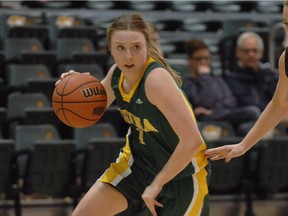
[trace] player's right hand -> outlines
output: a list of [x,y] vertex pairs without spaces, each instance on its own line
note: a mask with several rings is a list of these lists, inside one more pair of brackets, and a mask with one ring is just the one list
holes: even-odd
[[[71,74],[81,73],[73,70],[70,70],[70,71],[62,73],[60,76],[59,80],[56,81],[55,85],[56,85],[63,79],[68,76],[73,75]],[[88,72],[83,72],[86,74],[91,74]]]
[[60,76],[59,80],[56,81],[55,85],[57,85],[60,81],[66,77],[76,73],[80,73],[73,70],[70,70],[70,71],[62,73]]
[[234,144],[230,145],[226,145],[219,147],[208,149],[203,152],[205,156],[213,161],[216,160],[225,159],[225,162],[230,162],[232,158],[238,157],[244,154],[245,154],[246,151],[245,150],[241,144]]

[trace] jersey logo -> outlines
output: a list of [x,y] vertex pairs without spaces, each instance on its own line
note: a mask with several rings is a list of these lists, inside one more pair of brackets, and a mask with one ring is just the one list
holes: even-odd
[[143,102],[139,97],[136,101],[137,104],[143,104]]

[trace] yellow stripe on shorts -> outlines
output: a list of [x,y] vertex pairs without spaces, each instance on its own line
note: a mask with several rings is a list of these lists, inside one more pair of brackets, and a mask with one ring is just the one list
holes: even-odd
[[132,165],[134,161],[131,151],[128,137],[131,133],[130,128],[126,136],[126,143],[121,152],[115,163],[112,163],[110,166],[104,173],[97,181],[109,183],[115,186],[124,178],[131,174],[132,172],[130,168]]
[[184,215],[185,216],[200,216],[201,214],[204,203],[205,196],[208,194],[208,188],[207,184],[206,179],[208,173],[207,173],[206,169],[202,169],[201,171],[196,174],[194,174],[192,178],[193,178],[194,186],[194,191],[193,198],[189,206],[189,207]]

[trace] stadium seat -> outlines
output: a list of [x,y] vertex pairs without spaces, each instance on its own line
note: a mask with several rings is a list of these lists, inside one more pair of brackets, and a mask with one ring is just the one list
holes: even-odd
[[7,111],[6,107],[0,107],[0,139],[4,137],[4,133],[7,131],[5,130],[7,123]]
[[[246,207],[245,214],[247,216],[254,216],[253,203],[253,183],[251,179],[253,163],[250,158],[254,158],[251,156],[249,151],[246,155],[236,158],[232,159],[227,165],[224,160],[214,161],[211,162],[211,178],[209,186],[209,190],[212,195],[235,195],[239,197],[244,196],[245,200]],[[224,145],[237,143],[241,141],[241,138],[232,137],[228,138],[221,138],[217,140],[212,140],[206,141],[207,147],[210,148],[218,147]]]
[[60,62],[71,62],[72,58],[72,55],[75,53],[92,53],[96,50],[95,49],[93,42],[89,39],[83,38],[74,39],[68,38],[70,39],[64,38],[59,38],[61,39],[57,39],[57,43],[56,47],[57,53],[57,61]]
[[26,92],[29,93],[42,93],[50,100],[51,100],[55,85],[56,82],[59,78],[50,77],[45,79],[34,78],[30,78],[27,82]]
[[[17,125],[15,128],[15,146],[16,150],[22,152],[26,152],[30,149],[31,149],[34,143],[39,140],[46,141],[57,140],[61,139],[58,131],[56,127],[50,124],[42,124],[40,125]],[[27,164],[27,161],[28,155],[26,154],[23,155],[18,157],[17,159],[19,170],[19,177],[23,177],[25,172],[25,168]]]
[[[20,200],[20,191],[18,185],[17,167],[14,159],[15,153],[15,144],[14,140],[10,139],[0,139],[0,165],[1,163],[0,170],[1,175],[0,182],[0,192],[1,194],[5,194],[4,199],[7,200],[13,200],[14,202],[13,204],[15,216],[21,216]],[[2,197],[2,195],[0,199],[1,201]]]
[[109,123],[105,122],[107,123],[97,123],[89,127],[83,128],[74,128],[74,138],[76,143],[76,147],[79,149],[82,148],[86,148],[88,145],[90,140],[94,138],[104,138],[109,139],[118,136],[114,126]]
[[101,1],[87,0],[86,4],[85,5],[86,8],[90,9],[101,10],[112,9],[114,6],[114,2],[112,1]]
[[39,39],[44,46],[45,49],[49,49],[50,48],[49,39],[49,34],[48,27],[45,25],[27,25],[25,26],[14,26],[9,28],[7,37],[10,38],[35,38]]
[[88,72],[92,75],[96,77],[98,80],[102,80],[103,79],[105,75],[103,70],[101,66],[95,63],[93,64],[80,64],[72,63],[70,64],[59,64],[58,67],[58,76],[59,78],[61,74],[70,70],[74,70],[80,72]]
[[256,0],[255,4],[256,3],[255,9],[260,13],[281,13],[282,11],[283,3],[280,1],[269,1],[257,2]]
[[9,93],[8,100],[7,115],[8,121],[11,121],[23,118],[25,113],[25,109],[28,107],[37,107],[35,108],[49,107],[52,105],[51,104],[47,97],[44,94],[40,93],[28,93],[14,92],[10,94]]
[[0,33],[0,37],[4,42],[8,36],[10,28],[12,28],[16,26],[28,26],[36,24],[36,20],[33,16],[27,15],[20,13],[13,11],[15,12],[3,12],[0,16],[0,29],[1,29]]
[[125,144],[125,138],[119,138],[116,137],[107,139],[96,138],[91,140],[89,142],[88,154],[87,152],[86,159],[82,171],[82,187],[83,191],[87,191],[93,184],[104,172],[109,166],[109,164],[115,162],[118,157],[121,149]]
[[[28,159],[23,179],[23,187],[20,189],[23,193],[24,197],[34,195],[50,198],[64,199],[70,196],[73,200],[73,207],[75,207],[80,196],[80,189],[77,191],[76,179],[75,179],[73,162],[75,146],[74,145],[73,140],[38,140],[33,143],[27,152],[28,156]],[[18,156],[25,156],[25,151],[23,154]]]
[[220,31],[223,27],[221,26],[223,25],[221,20],[212,20],[214,19],[208,20],[204,20],[192,18],[188,18],[183,21],[182,30],[192,32],[212,32],[216,33]]
[[57,60],[56,51],[52,50],[42,50],[38,52],[25,51],[21,52],[21,57],[20,62],[23,64],[42,64],[46,66],[49,70],[52,77],[56,77],[57,75],[57,69],[56,65]]
[[54,126],[50,124],[41,124],[37,125],[17,125],[15,129],[15,140],[16,150],[27,149],[31,148],[31,146],[35,141],[40,140],[44,140],[48,141],[61,139],[57,128]]
[[72,62],[76,64],[97,64],[101,66],[103,71],[105,72],[104,74],[109,70],[108,65],[108,63],[109,53],[105,51],[96,51],[92,53],[73,53],[72,56]]
[[64,139],[73,139],[73,128],[72,128],[61,122],[57,116],[56,115],[52,107],[34,108],[36,107],[29,107],[25,109],[25,116],[21,122],[21,125],[36,125],[47,124],[51,124],[56,127],[58,131],[61,138]]
[[205,140],[216,140],[222,138],[232,137],[232,138],[236,136],[235,133],[235,132],[232,126],[229,122],[217,121],[213,121],[209,122],[205,121],[199,121],[197,122],[199,130]]
[[7,108],[7,112],[8,132],[9,136],[7,137],[13,138],[15,135],[15,127],[23,121],[25,117],[25,110],[30,107],[39,108],[47,107],[51,107],[51,103],[49,99],[42,93],[23,93],[16,91],[17,92],[13,92],[8,95]]
[[130,7],[132,10],[139,11],[151,11],[155,10],[157,6],[156,2],[150,1],[145,1],[135,2],[131,1],[130,3]]
[[31,52],[36,53],[42,50],[44,50],[43,43],[42,45],[41,41],[36,38],[6,38],[4,42],[5,60],[5,61],[10,62],[20,62],[21,58],[21,54],[23,51],[27,51]]
[[5,69],[5,54],[3,50],[1,50],[0,53],[0,78],[2,78],[6,80]]
[[278,192],[288,192],[288,159],[287,155],[288,149],[288,139],[286,135],[281,137],[275,137],[268,139],[263,140],[257,144],[256,148],[258,155],[256,161],[255,172],[253,176],[254,177],[254,181],[256,192],[260,197],[265,198],[273,197],[274,194]]
[[17,64],[8,64],[6,68],[6,73],[7,81],[10,86],[18,87],[20,88],[27,87],[28,83],[28,80],[32,78],[36,78],[40,80],[44,80],[51,77],[51,75],[49,70],[45,65],[39,64],[35,65],[29,64],[31,65]]
[[171,6],[170,8],[174,11],[187,12],[191,12],[196,10],[197,8],[197,4],[193,3],[195,2],[185,1],[179,1],[173,0],[175,1],[171,1]]
[[78,26],[64,27],[59,29],[58,31],[57,38],[87,38],[97,42],[97,31],[95,27],[93,26],[80,25]]

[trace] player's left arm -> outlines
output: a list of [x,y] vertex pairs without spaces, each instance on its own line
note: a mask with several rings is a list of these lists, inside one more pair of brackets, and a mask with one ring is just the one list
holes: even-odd
[[192,111],[185,99],[181,91],[170,74],[165,70],[161,68],[157,68],[148,75],[145,84],[145,89],[148,100],[158,108],[164,115],[179,138],[179,143],[174,152],[160,173],[156,177],[154,181],[161,185],[163,185],[172,179],[187,166],[203,142],[203,141],[195,121],[194,122]]

